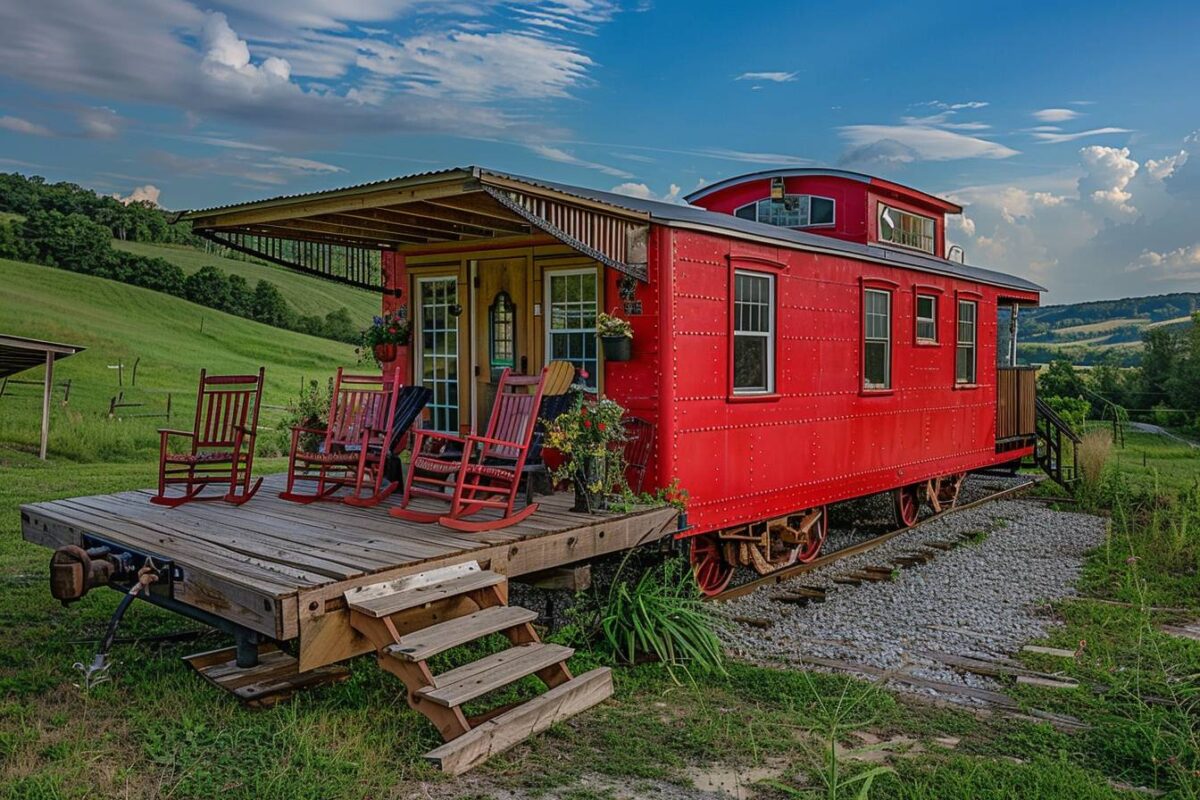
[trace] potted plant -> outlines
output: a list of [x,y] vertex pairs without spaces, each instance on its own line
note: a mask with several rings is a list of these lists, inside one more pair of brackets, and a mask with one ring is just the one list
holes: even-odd
[[362,332],[360,353],[367,351],[371,352],[376,362],[381,366],[396,360],[401,346],[408,344],[411,333],[411,323],[396,310],[380,316],[375,316],[371,325]]
[[542,450],[550,449],[560,454],[560,463],[550,471],[555,481],[571,480],[575,490],[575,511],[589,513],[606,508],[608,495],[625,484],[621,449],[617,446],[625,437],[622,421],[625,411],[617,402],[606,398],[590,401],[577,386],[571,408],[553,420],[544,421],[546,433]]
[[631,323],[627,320],[617,316],[600,312],[597,317],[597,334],[601,341],[605,359],[609,361],[617,361],[622,362],[631,360],[631,347],[633,332]]

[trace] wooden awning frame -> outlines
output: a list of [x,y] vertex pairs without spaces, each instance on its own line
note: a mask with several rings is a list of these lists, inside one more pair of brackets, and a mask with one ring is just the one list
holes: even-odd
[[646,282],[649,214],[612,205],[511,176],[470,168],[422,175],[337,190],[184,213],[179,217],[191,221],[195,233],[229,248],[289,268],[364,288],[381,289],[378,253],[385,251],[405,252],[473,242],[484,244],[545,234],[619,272]]
[[53,367],[56,360],[83,351],[84,347],[22,337],[0,334],[0,378],[6,378],[11,375],[45,364],[45,372],[43,386],[43,394],[39,458],[45,460],[47,456],[50,409],[53,386]]

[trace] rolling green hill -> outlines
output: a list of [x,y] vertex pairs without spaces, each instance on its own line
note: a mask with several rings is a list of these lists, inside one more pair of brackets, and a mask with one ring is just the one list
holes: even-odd
[[264,279],[276,285],[289,305],[299,314],[322,316],[341,307],[347,308],[356,324],[366,327],[372,316],[379,313],[381,304],[379,295],[366,290],[340,284],[272,265],[211,255],[190,246],[123,241],[114,239],[112,243],[114,248],[147,257],[159,257],[177,265],[188,275],[207,265],[213,266],[225,273],[242,275],[253,288],[259,279]]
[[1071,304],[1051,305],[1021,312],[1020,347],[1023,359],[1036,363],[1064,357],[1079,365],[1096,363],[1099,359],[1116,357],[1120,363],[1133,364],[1139,361],[1143,334],[1148,330],[1163,327],[1185,329],[1192,324],[1192,314],[1200,310],[1200,293],[1177,293],[1173,294]]
[[[353,346],[280,329],[196,305],[169,295],[100,278],[0,258],[0,332],[85,346],[87,351],[63,360],[55,368],[55,380],[72,380],[69,406],[55,405],[51,429],[51,454],[88,460],[144,458],[158,447],[155,427],[190,427],[198,371],[247,373],[266,366],[265,406],[261,423],[269,426],[280,416],[279,408],[295,398],[304,380],[326,378],[340,365],[354,365],[356,357]],[[0,441],[30,448],[36,444],[40,417],[40,386],[16,385],[0,397]],[[173,414],[169,426],[165,419],[107,419],[110,399],[123,389],[127,401],[147,403],[143,409],[128,409],[127,414],[164,411],[168,392],[172,397]],[[26,380],[42,378],[40,368],[14,376]],[[123,363],[125,386],[118,386],[118,372],[108,366]],[[137,386],[129,386],[134,361],[138,361]]]

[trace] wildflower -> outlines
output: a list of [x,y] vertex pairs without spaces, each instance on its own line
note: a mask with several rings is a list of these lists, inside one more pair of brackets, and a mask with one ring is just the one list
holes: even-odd
[[606,424],[602,422],[601,422],[597,424],[598,431],[602,431],[606,430]]
[[591,428],[592,424],[590,420],[584,420],[582,425],[586,428]]
[[1131,556],[1125,559],[1125,563],[1130,565],[1134,564],[1140,560],[1140,558],[1136,556]]

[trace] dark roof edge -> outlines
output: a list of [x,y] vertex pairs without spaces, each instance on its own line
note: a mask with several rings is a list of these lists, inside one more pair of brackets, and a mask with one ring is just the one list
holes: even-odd
[[916,196],[930,200],[934,205],[958,208],[961,214],[961,207],[954,203],[925,191],[881,177],[855,171],[832,168],[811,168],[793,167],[791,168],[768,169],[731,177],[703,187],[685,196],[685,200],[690,203],[733,185],[749,181],[779,176],[784,177],[827,176],[843,178],[871,185],[877,182],[900,188]]

